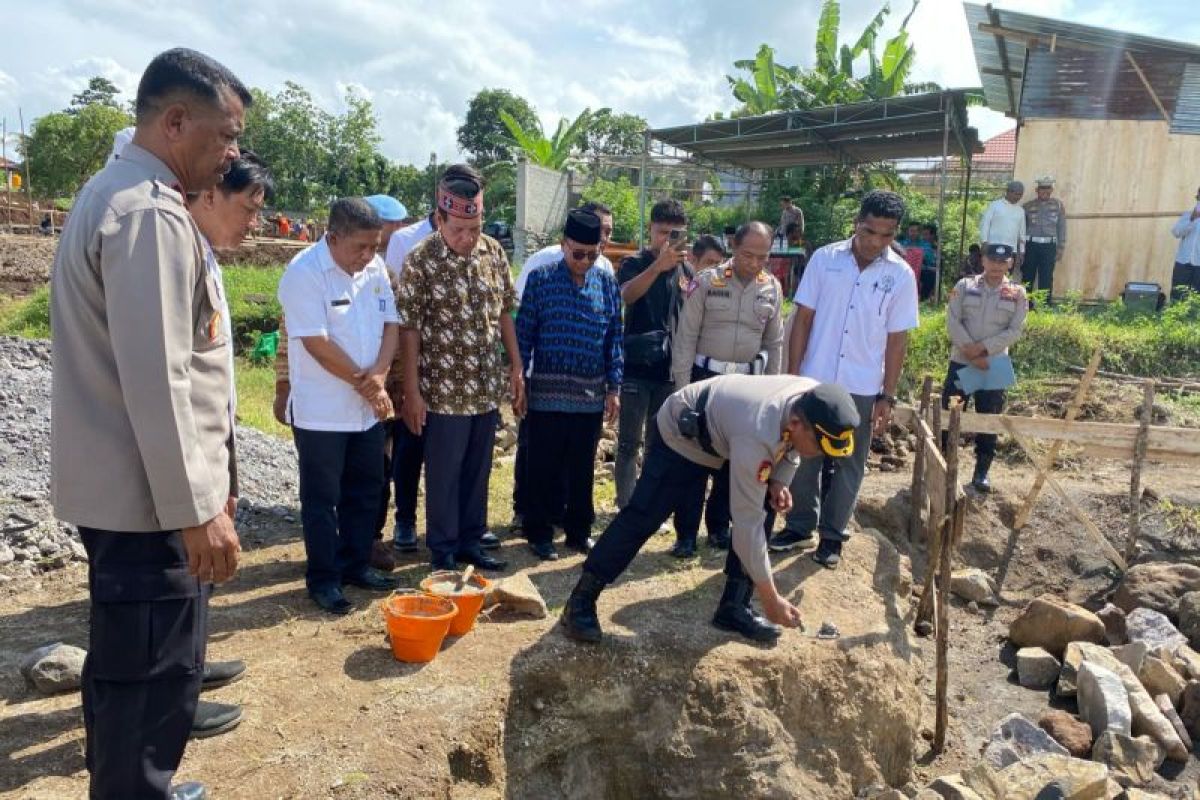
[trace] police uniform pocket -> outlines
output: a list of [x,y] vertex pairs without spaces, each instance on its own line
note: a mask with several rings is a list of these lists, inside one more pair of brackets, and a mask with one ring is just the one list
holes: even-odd
[[710,291],[705,298],[705,311],[725,311],[729,310],[732,304],[731,298],[725,294],[716,294]]
[[198,580],[189,574],[186,566],[152,571],[117,572],[97,575],[93,584],[89,670],[99,680],[132,681],[163,677],[183,677],[200,668],[204,649],[203,599]]
[[1007,316],[1010,316],[1016,312],[1016,302],[1009,300],[1000,300],[997,304],[997,308],[998,312]]
[[753,308],[754,314],[758,321],[764,325],[772,319],[776,315],[777,311],[775,300],[772,296],[761,294],[755,297]]

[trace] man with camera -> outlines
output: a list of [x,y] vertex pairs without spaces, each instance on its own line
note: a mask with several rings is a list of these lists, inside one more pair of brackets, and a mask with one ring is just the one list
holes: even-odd
[[687,251],[686,215],[681,202],[665,198],[651,208],[648,249],[622,260],[617,277],[625,307],[624,330],[625,369],[621,388],[615,475],[618,508],[625,507],[632,495],[637,476],[637,463],[644,441],[648,447],[652,440],[654,415],[674,389],[670,372],[669,336],[686,288],[694,275],[685,262]]
[[[772,230],[762,222],[750,222],[742,225],[734,235],[734,251],[732,259],[700,273],[689,283],[672,341],[671,355],[674,386],[681,388],[693,382],[724,374],[762,375],[780,373],[781,367],[782,333],[781,315],[783,296],[779,281],[765,269],[770,253]],[[705,516],[710,546],[725,550],[729,545],[729,475],[727,466],[715,473]],[[696,541],[679,530],[673,555],[685,559],[695,554]]]

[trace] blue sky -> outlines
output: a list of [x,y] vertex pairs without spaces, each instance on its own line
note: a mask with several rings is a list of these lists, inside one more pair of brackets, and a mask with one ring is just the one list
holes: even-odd
[[[93,74],[105,75],[131,96],[142,68],[155,53],[177,44],[199,48],[229,65],[249,84],[274,90],[290,79],[308,87],[325,107],[336,111],[343,88],[354,85],[374,100],[386,155],[410,163],[427,163],[431,151],[444,160],[458,156],[454,133],[472,95],[482,87],[505,87],[529,99],[550,129],[561,116],[603,106],[640,114],[656,127],[683,124],[734,106],[724,78],[734,59],[752,57],[761,41],[775,46],[783,63],[810,63],[819,0],[772,2],[765,0],[524,0],[421,3],[404,0],[211,0],[199,5],[149,0],[40,0],[35,11],[12,0],[0,0],[0,8],[15,6],[3,16],[21,22],[7,28],[0,52],[0,111],[13,131],[19,106],[27,119],[62,108]],[[1105,0],[996,0],[999,7],[1185,41],[1200,42],[1200,17],[1186,0],[1140,0],[1134,3]],[[979,84],[961,4],[948,0],[922,0],[910,26],[918,52],[915,78],[954,87]],[[855,37],[879,6],[879,0],[843,0],[843,38]],[[997,113],[973,110],[973,121],[985,138],[1013,125]],[[909,8],[909,0],[894,0],[893,29]]]

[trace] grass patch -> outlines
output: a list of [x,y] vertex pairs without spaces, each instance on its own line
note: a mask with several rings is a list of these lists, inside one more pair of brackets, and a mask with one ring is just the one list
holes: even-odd
[[33,338],[50,338],[49,285],[40,288],[30,296],[23,298],[0,298],[0,334]]
[[275,373],[273,365],[259,366],[252,364],[247,358],[238,357],[235,366],[235,379],[238,400],[237,417],[242,424],[281,438],[291,439],[291,433],[289,428],[278,423],[274,418],[272,411],[275,392]]

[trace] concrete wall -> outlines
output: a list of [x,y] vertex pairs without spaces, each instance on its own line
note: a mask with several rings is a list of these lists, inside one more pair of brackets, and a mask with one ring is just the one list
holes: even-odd
[[517,164],[516,187],[516,209],[514,231],[514,261],[521,261],[551,241],[556,241],[568,209],[572,206],[571,172],[559,172],[524,162]]

